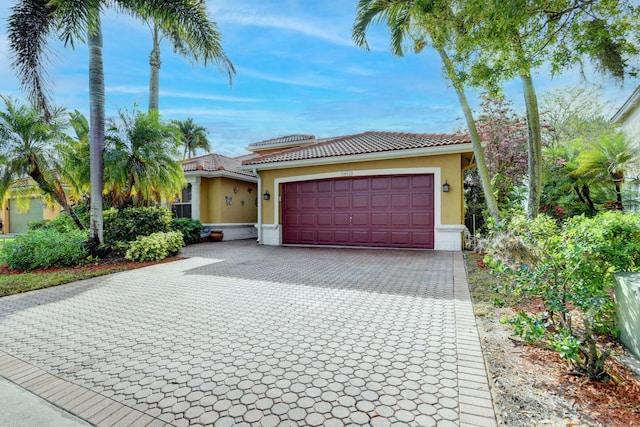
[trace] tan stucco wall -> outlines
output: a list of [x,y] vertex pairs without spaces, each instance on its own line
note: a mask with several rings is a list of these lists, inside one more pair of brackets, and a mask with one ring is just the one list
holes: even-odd
[[[213,178],[202,178],[201,184],[200,217],[201,223],[255,223],[257,220],[257,209],[255,201],[257,196],[257,184],[221,177]],[[226,197],[231,197],[231,205],[226,204]]]
[[[0,213],[0,220],[3,224],[2,232],[7,233],[11,232],[11,228],[9,212],[9,204],[12,202],[8,198],[3,201],[2,206],[2,213]],[[47,206],[43,208],[43,220],[49,220],[57,218],[60,214],[61,208],[58,203],[54,203],[53,205]],[[35,198],[36,197],[29,197],[28,200]],[[17,203],[14,198],[12,203]]]
[[[268,190],[271,194],[275,194],[274,183],[277,178],[338,172],[348,176],[350,171],[381,169],[421,168],[441,168],[442,184],[447,180],[451,189],[449,193],[442,193],[442,199],[441,224],[463,224],[463,179],[462,168],[468,164],[467,154],[447,154],[434,156],[346,163],[332,165],[312,166],[274,170],[265,170],[259,171],[262,178],[262,193]],[[268,201],[262,201],[263,224],[282,223],[279,219],[274,221],[274,208],[273,203],[280,203],[273,197]],[[434,190],[442,192],[441,187]]]

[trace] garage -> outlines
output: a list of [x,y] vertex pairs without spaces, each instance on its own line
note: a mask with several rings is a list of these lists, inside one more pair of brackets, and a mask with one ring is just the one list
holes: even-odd
[[283,183],[283,244],[295,244],[414,248],[434,249],[434,174],[417,174],[415,175],[367,176],[291,182]]
[[15,200],[11,200],[9,207],[9,224],[11,233],[21,233],[29,230],[28,224],[35,221],[43,220],[44,216],[43,203],[41,199],[34,199],[29,200],[28,210],[26,211],[19,208],[18,204]]

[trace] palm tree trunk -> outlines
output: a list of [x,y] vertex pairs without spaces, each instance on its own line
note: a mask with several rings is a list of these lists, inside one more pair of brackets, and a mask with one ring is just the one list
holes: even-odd
[[520,75],[523,87],[527,118],[528,130],[528,173],[529,184],[527,214],[528,219],[534,219],[538,214],[540,204],[542,188],[542,148],[541,129],[537,97],[530,73],[527,71]]
[[68,202],[62,186],[59,182],[51,183],[45,178],[37,164],[34,164],[28,175],[38,184],[38,186],[41,190],[52,197],[72,218],[79,229],[84,230],[85,228],[84,224],[81,222],[74,209]]
[[104,149],[105,107],[104,75],[102,53],[102,35],[100,19],[98,16],[95,28],[90,30],[88,35],[89,57],[89,85],[90,107],[90,178],[91,184],[90,197],[90,243],[96,246],[104,243],[103,230],[103,165],[102,154]]
[[148,111],[158,110],[159,106],[159,71],[161,67],[161,55],[159,43],[159,31],[157,22],[154,19],[152,32],[153,38],[153,47],[149,57],[150,72],[149,91],[149,96]]
[[[451,80],[462,108],[470,135],[477,167],[480,178],[487,207],[490,214],[496,222],[500,222],[500,214],[496,199],[491,182],[480,137],[474,120],[472,111],[470,107],[465,93],[461,86],[454,81],[453,76]],[[444,49],[440,47],[436,47],[439,54],[448,73],[452,76],[454,72],[450,58]]]

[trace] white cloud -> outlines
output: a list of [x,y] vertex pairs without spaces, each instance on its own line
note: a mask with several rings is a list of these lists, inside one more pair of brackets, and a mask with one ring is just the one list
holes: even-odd
[[309,37],[320,39],[337,45],[353,47],[354,45],[348,31],[342,32],[334,31],[340,26],[330,25],[313,26],[315,22],[295,17],[287,16],[265,15],[254,12],[247,12],[243,13],[233,12],[224,12],[216,16],[217,21],[227,23],[238,25],[261,27],[271,28],[299,33]]
[[[201,100],[220,101],[230,102],[251,103],[262,102],[263,100],[259,98],[236,97],[230,96],[210,95],[203,93],[199,93],[170,90],[160,90],[160,97],[166,97]],[[105,89],[108,93],[131,94],[137,94],[146,95],[148,92],[148,86],[138,85],[139,86],[117,85],[115,86],[109,86]]]
[[239,76],[246,76],[255,78],[261,80],[290,85],[317,88],[324,88],[333,86],[331,80],[325,77],[311,74],[295,77],[283,77],[278,75],[274,75],[242,67],[236,67]]

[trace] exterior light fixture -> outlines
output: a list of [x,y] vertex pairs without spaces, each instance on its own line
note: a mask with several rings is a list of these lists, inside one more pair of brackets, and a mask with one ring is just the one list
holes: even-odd
[[445,182],[442,187],[443,188],[443,192],[447,193],[448,192],[450,191],[450,186],[447,181],[446,179]]
[[263,195],[263,199],[266,201],[270,200],[271,195],[270,194],[268,190],[267,189]]

